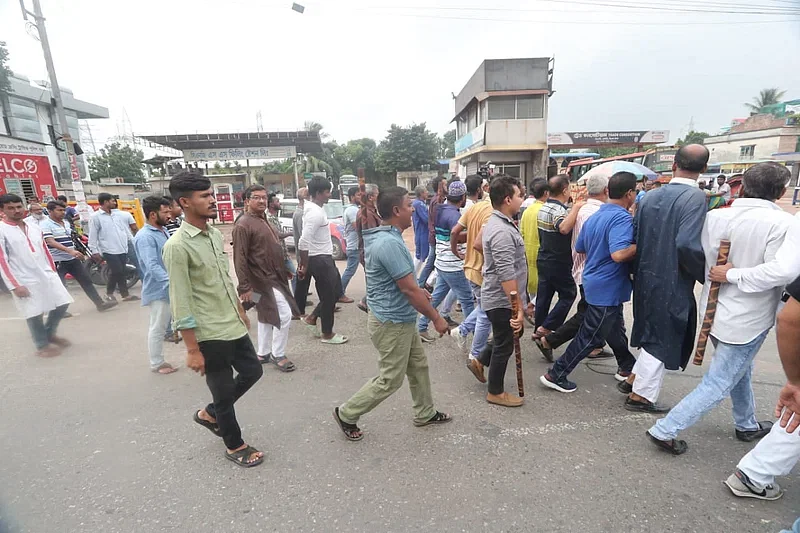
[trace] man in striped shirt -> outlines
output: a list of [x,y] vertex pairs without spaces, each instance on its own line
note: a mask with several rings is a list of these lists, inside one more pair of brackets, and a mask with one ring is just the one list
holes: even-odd
[[170,203],[170,218],[165,227],[170,238],[178,229],[182,222],[183,209],[181,207],[171,196],[164,196]]

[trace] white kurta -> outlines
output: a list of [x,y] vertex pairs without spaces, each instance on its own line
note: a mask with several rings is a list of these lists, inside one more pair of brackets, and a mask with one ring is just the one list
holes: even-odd
[[[12,290],[12,295],[17,308],[24,318],[31,318],[52,310],[59,306],[72,303],[73,299],[61,282],[50,254],[45,243],[42,232],[37,225],[27,224],[23,227],[3,221],[0,224],[0,273],[7,287]],[[13,293],[13,289],[22,286],[26,287],[31,295],[26,298],[19,298]]]

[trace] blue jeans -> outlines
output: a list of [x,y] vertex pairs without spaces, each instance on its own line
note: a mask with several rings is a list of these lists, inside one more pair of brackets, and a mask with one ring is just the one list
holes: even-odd
[[47,313],[47,319],[45,323],[43,314],[26,319],[35,345],[38,350],[45,348],[50,342],[53,336],[55,336],[59,323],[67,312],[68,304],[57,307]]
[[418,285],[423,288],[428,278],[434,270],[434,266],[436,255],[435,245],[431,245],[425,264],[420,275],[418,279]]
[[746,344],[740,345],[726,344],[711,337],[715,350],[709,369],[698,386],[675,406],[666,417],[659,420],[649,431],[652,436],[661,440],[668,440],[676,438],[679,432],[693,425],[705,414],[729,396],[732,400],[735,428],[744,431],[751,431],[759,428],[755,415],[755,402],[751,384],[753,361],[770,330],[766,330],[753,340]]
[[475,307],[459,327],[459,331],[463,337],[472,331],[473,335],[473,341],[470,353],[471,358],[476,358],[486,346],[491,328],[491,323],[488,317],[481,307],[481,302],[480,297],[481,287],[469,281],[475,303]]
[[441,313],[443,317],[449,317],[452,311],[452,309],[457,299],[457,295],[451,290],[446,296],[441,306]]
[[[432,297],[431,305],[435,308],[440,304],[445,297],[448,291],[452,290],[456,295],[462,307],[462,311],[466,317],[473,312],[474,306],[471,289],[462,269],[455,272],[445,272],[437,269],[438,273],[438,279]],[[429,319],[423,315],[420,318],[418,328],[420,332],[424,332],[428,330]]]
[[342,276],[342,289],[345,294],[350,280],[356,272],[360,262],[360,251],[358,248],[352,249],[348,248],[346,252],[347,262],[346,268]]
[[288,272],[292,274],[291,286],[293,294],[296,292],[297,277],[296,274],[296,266],[290,258],[286,257],[285,260],[285,266]]

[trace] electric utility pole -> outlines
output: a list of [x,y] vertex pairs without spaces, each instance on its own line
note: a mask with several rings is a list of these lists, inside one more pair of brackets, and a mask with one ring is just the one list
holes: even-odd
[[27,11],[24,0],[20,0],[24,18],[27,22],[28,15],[33,16],[37,28],[45,59],[53,102],[55,106],[60,128],[61,137],[64,143],[72,181],[72,186],[79,213],[84,214],[89,207],[86,202],[74,148],[73,140],[69,132],[66,115],[51,53],[49,41],[45,26],[45,19],[43,15],[40,0],[32,0],[34,13]]

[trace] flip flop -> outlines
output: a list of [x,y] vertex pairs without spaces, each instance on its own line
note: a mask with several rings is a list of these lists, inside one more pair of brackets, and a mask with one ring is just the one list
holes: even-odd
[[[168,363],[164,363],[157,368],[150,370],[154,373],[161,375],[167,375],[178,371],[179,370]],[[162,370],[167,370],[169,371],[162,372]]]
[[321,331],[317,325],[312,325],[303,320],[302,322],[309,332],[311,332],[314,337],[316,338],[320,338],[321,336]]
[[321,339],[321,343],[336,345],[340,345],[348,342],[349,338],[345,336],[339,334],[335,334],[332,338],[328,339]]
[[[360,428],[356,425],[347,423],[341,420],[339,416],[339,408],[335,407],[333,413],[333,415],[337,423],[347,439],[347,440],[352,441],[358,441],[362,440],[364,435]],[[356,432],[358,432],[357,436],[352,435]]]
[[208,429],[217,437],[223,436],[220,434],[218,425],[210,422],[199,417],[199,411],[195,411],[193,417],[194,422]]
[[246,446],[246,447],[233,453],[224,452],[226,458],[232,461],[239,466],[246,468],[254,467],[262,464],[264,459],[263,455],[254,461],[249,463],[244,461],[254,453],[258,452],[260,451],[250,446]]

